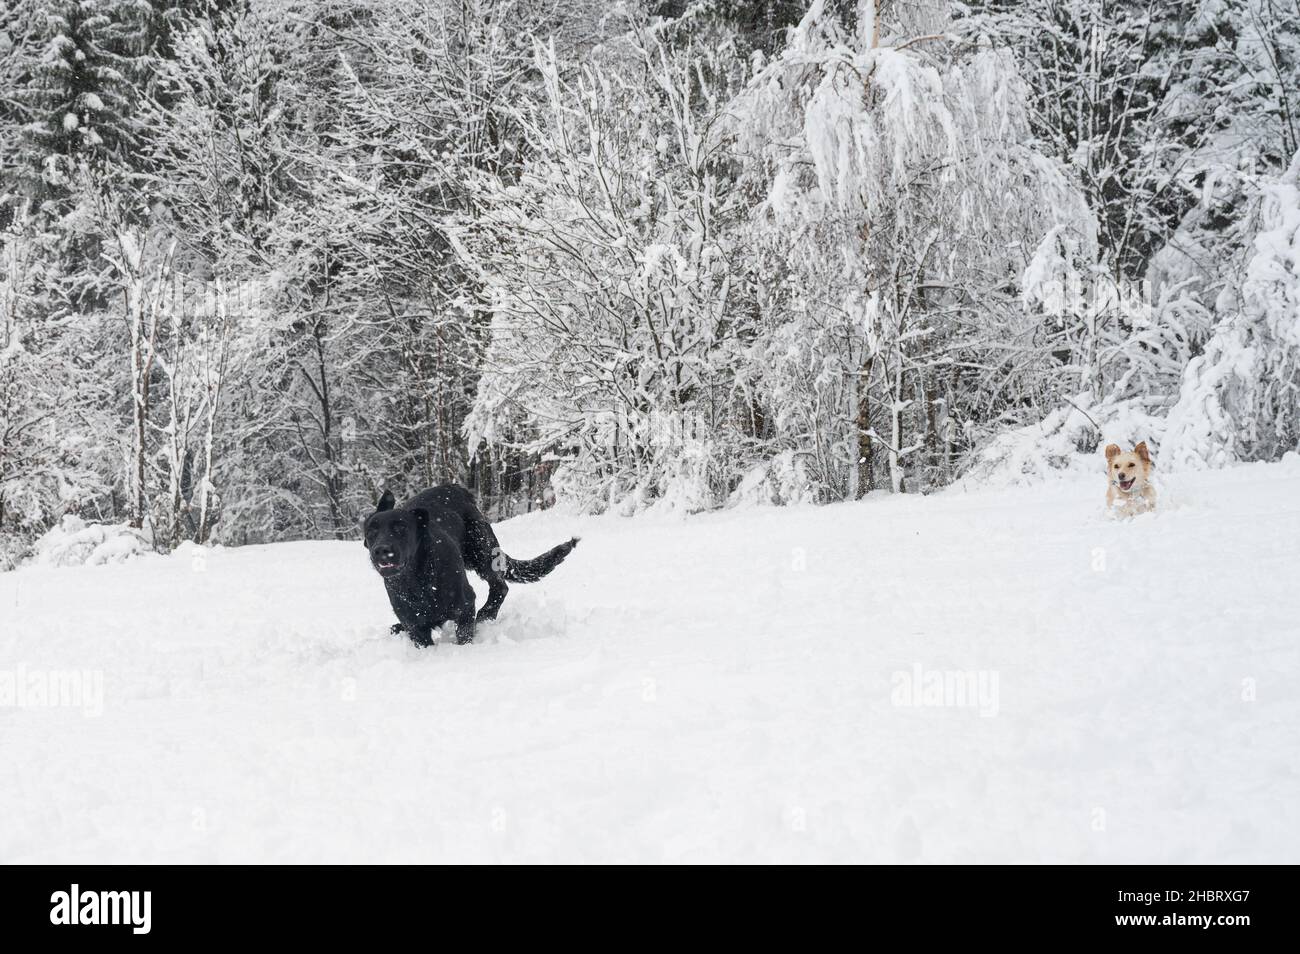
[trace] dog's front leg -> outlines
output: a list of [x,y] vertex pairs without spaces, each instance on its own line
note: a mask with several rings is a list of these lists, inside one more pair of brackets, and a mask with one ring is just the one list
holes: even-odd
[[472,642],[475,634],[475,624],[476,620],[472,603],[471,604],[468,613],[461,616],[456,622],[456,644],[467,644]]
[[413,643],[420,648],[426,648],[433,645],[434,641],[432,635],[432,626],[423,624],[418,624],[407,630]]
[[406,632],[407,628],[405,624],[401,622],[393,624],[390,628],[390,635],[397,635],[401,633]]

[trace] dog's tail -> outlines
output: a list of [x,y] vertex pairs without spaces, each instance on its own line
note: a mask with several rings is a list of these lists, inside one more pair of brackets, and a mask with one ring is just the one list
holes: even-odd
[[539,580],[551,572],[563,561],[579,542],[579,538],[575,537],[530,560],[517,560],[506,555],[506,566],[504,570],[504,577],[509,582],[529,583]]

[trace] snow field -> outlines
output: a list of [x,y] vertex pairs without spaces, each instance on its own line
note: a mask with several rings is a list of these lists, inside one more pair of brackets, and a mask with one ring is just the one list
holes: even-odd
[[[358,543],[308,542],[147,556],[122,565],[24,569],[0,575],[0,672],[101,672],[101,706],[0,705],[0,749],[9,772],[0,819],[0,860],[11,862],[473,861],[478,862],[1294,862],[1300,859],[1300,701],[1295,688],[1300,669],[1300,461],[1167,477],[1160,512],[1122,524],[1102,517],[1103,477],[925,498],[880,496],[842,506],[736,510],[693,517],[585,518],[548,511],[497,525],[505,550],[528,558],[576,532],[584,540],[567,562],[539,584],[513,585],[498,622],[481,627],[479,643],[420,651],[387,631],[393,616]],[[912,705],[906,690],[919,673],[959,673],[984,687],[985,698]]]

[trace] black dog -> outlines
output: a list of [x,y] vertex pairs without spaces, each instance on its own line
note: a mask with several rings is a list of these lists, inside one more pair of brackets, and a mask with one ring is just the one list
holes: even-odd
[[[432,630],[451,620],[457,622],[457,643],[469,643],[473,637],[476,620],[494,620],[506,595],[509,582],[532,582],[540,579],[558,566],[579,542],[576,537],[531,560],[518,561],[502,553],[490,523],[479,511],[469,490],[451,483],[421,492],[395,510],[393,493],[386,490],[364,524],[364,540],[373,565],[383,578],[390,602],[400,622],[392,628],[394,633],[406,631],[418,647],[432,645]],[[468,566],[489,584],[488,599],[475,617],[475,595],[465,574]]]

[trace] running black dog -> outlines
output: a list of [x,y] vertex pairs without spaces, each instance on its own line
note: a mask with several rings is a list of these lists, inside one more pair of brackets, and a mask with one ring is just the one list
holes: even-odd
[[[519,561],[502,553],[491,525],[478,509],[469,490],[451,483],[421,492],[396,509],[393,495],[387,489],[364,524],[364,540],[373,566],[383,578],[392,608],[400,621],[392,632],[406,631],[418,647],[432,645],[432,631],[450,620],[457,624],[457,643],[469,643],[473,637],[476,620],[494,620],[506,595],[509,582],[532,582],[540,579],[558,566],[579,542],[576,537],[531,560]],[[475,617],[475,595],[465,573],[468,566],[489,584],[488,599]]]

